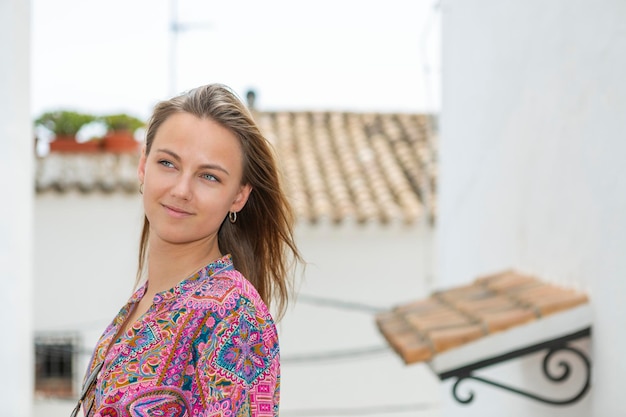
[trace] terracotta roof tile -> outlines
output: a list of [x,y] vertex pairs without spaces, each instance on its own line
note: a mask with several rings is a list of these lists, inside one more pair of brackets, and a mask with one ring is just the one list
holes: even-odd
[[477,315],[478,320],[486,326],[489,333],[500,331],[521,324],[535,320],[537,317],[533,309],[522,307],[513,307],[511,308],[504,308],[501,310],[490,310],[478,312]]
[[487,333],[481,324],[467,324],[463,326],[440,328],[436,328],[429,332],[428,338],[429,337],[436,352],[441,352],[477,339],[478,339]]
[[[313,112],[278,112],[255,112],[254,116],[262,131],[275,148],[285,179],[285,186],[299,221],[313,223],[323,222],[338,223],[346,222],[369,223],[413,223],[425,216],[432,222],[436,215],[436,182],[437,139],[433,129],[434,118],[430,115],[385,113]],[[88,154],[64,154],[52,153],[37,161],[36,187],[38,192],[76,189],[84,192],[101,191],[137,191],[136,166],[137,155]]]
[[382,334],[406,363],[431,360],[437,354],[499,332],[542,319],[546,316],[588,303],[588,297],[583,293],[542,281],[534,277],[517,273],[513,271],[508,271],[480,278],[471,284],[433,293],[430,297],[401,305],[390,311],[379,314],[376,318],[377,325]]
[[402,357],[408,358],[408,360],[417,362],[427,360],[432,356],[433,349],[430,341],[425,339],[406,321],[393,314],[384,314],[379,316],[379,320],[385,323],[381,330],[393,348],[400,353]]

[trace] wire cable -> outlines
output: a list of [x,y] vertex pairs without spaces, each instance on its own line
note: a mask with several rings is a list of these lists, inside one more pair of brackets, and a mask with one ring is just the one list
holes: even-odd
[[416,403],[412,404],[396,404],[340,408],[299,409],[289,410],[281,410],[281,416],[286,417],[309,417],[332,416],[359,416],[380,414],[385,415],[396,413],[402,413],[420,411],[430,411],[438,408],[438,404],[426,403]]
[[302,294],[299,294],[297,298],[296,302],[301,302],[312,305],[330,307],[345,310],[359,311],[369,313],[378,313],[386,311],[388,309],[356,302],[339,300],[325,297]]
[[352,359],[361,359],[390,352],[390,348],[387,346],[371,346],[357,349],[340,350],[318,353],[310,353],[298,355],[292,355],[281,357],[281,364],[301,364],[316,363],[330,361]]

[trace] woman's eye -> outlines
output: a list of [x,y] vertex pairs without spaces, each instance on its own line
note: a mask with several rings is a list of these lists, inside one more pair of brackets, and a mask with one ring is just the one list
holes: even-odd
[[202,178],[208,180],[208,181],[212,181],[219,182],[219,179],[213,175],[206,173],[201,175]]
[[170,161],[164,160],[159,160],[158,163],[166,167],[174,167],[174,166]]

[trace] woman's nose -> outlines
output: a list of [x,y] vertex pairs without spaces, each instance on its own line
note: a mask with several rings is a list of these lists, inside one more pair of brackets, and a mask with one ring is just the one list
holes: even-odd
[[191,178],[184,175],[179,175],[177,179],[171,190],[172,195],[182,199],[189,200],[192,194],[192,189]]

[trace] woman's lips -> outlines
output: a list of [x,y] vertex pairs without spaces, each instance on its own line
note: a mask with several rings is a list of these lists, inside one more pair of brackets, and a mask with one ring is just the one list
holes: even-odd
[[164,204],[162,204],[166,211],[169,215],[176,218],[180,218],[187,217],[192,215],[193,214],[182,209],[177,207]]

